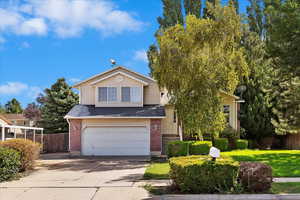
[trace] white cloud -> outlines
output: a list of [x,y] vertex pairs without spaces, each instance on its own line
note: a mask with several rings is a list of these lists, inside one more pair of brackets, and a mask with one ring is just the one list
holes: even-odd
[[76,83],[81,81],[81,79],[77,78],[70,78],[69,81],[71,83]]
[[5,32],[23,35],[44,35],[49,32],[53,32],[60,37],[70,37],[79,36],[86,29],[92,29],[98,31],[103,35],[106,36],[114,34],[119,34],[125,31],[136,31],[140,30],[143,23],[137,20],[128,12],[118,9],[116,5],[109,0],[24,0],[14,4],[14,5],[8,3],[6,7],[0,8],[0,32]]
[[28,89],[28,85],[20,82],[8,82],[8,83],[1,85],[0,86],[0,95],[17,95],[23,92]]
[[146,62],[148,62],[147,54],[145,50],[144,49],[142,50],[138,50],[134,52],[134,60]]
[[43,91],[40,87],[34,86],[30,86],[32,87],[29,87],[27,95],[29,97],[33,97],[31,98],[36,99],[40,93],[44,92]]
[[29,97],[32,97],[34,100],[38,95],[38,94],[42,92],[42,90],[40,87],[34,86],[30,86],[27,84],[19,82],[7,82],[7,83],[0,85],[0,95],[20,95],[25,94]]
[[26,42],[22,42],[21,45],[21,49],[26,48],[30,48],[31,46],[28,42],[24,41]]

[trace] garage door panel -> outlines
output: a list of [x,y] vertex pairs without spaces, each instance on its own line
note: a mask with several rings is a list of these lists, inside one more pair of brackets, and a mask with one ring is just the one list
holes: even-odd
[[83,155],[150,155],[150,137],[149,130],[145,127],[88,127],[83,131],[82,138],[82,151]]

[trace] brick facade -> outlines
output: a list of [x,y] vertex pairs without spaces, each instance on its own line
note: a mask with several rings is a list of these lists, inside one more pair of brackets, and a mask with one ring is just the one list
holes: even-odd
[[72,152],[73,151],[81,151],[81,124],[82,120],[78,119],[70,119],[70,149],[68,149]]
[[161,127],[161,119],[151,119],[150,126],[150,152],[157,151],[161,152],[162,148],[162,144]]

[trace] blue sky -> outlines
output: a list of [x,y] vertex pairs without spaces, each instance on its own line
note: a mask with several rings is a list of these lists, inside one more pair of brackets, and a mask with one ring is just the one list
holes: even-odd
[[[150,44],[154,43],[155,39],[153,35],[158,26],[156,18],[162,14],[161,0],[36,0],[0,0],[0,104],[4,105],[9,99],[16,97],[24,107],[29,103],[34,101],[38,93],[51,86],[57,78],[64,77],[71,84],[87,78],[110,68],[109,58],[114,58],[120,64],[143,74],[149,73],[145,52]],[[240,0],[241,13],[245,11],[248,0]]]

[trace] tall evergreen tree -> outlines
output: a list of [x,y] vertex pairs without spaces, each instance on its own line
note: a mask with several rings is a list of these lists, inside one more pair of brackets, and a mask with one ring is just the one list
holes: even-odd
[[246,86],[246,90],[241,97],[245,100],[245,103],[241,104],[241,127],[245,128],[246,132],[246,138],[253,139],[258,142],[264,137],[271,136],[274,132],[274,127],[271,122],[272,117],[272,113],[271,100],[268,93],[267,88],[269,88],[271,84],[272,71],[271,60],[267,58],[265,47],[265,42],[260,39],[257,33],[246,30],[245,29],[242,44],[245,49],[247,62],[250,69],[249,77],[243,79],[241,84]]
[[160,26],[159,28],[162,29],[178,24],[183,24],[184,22],[184,20],[182,12],[182,7],[181,0],[162,0],[163,6],[163,17],[158,17],[157,20]]
[[267,12],[269,19],[267,49],[269,54],[274,60],[276,74],[272,90],[272,92],[274,99],[274,106],[273,111],[276,116],[272,121],[275,127],[276,134],[300,133],[300,81],[300,36],[299,32],[300,28],[300,1],[291,0],[281,2],[277,2],[267,7]]
[[186,15],[194,15],[198,18],[202,17],[201,16],[201,0],[184,0],[184,4],[185,12]]
[[50,89],[45,89],[45,95],[41,95],[37,100],[41,105],[41,125],[45,130],[46,132],[51,133],[57,133],[68,132],[68,124],[64,117],[70,110],[74,105],[78,104],[78,100],[79,98],[77,94],[73,92],[70,86],[66,82],[64,78],[60,78],[52,85]]
[[23,110],[20,103],[17,99],[13,98],[10,102],[9,100],[5,105],[5,112],[8,113],[16,114],[20,114],[24,111]]
[[[202,17],[201,16],[201,0],[183,0],[185,1],[179,0],[162,0],[163,8],[163,15],[162,17],[158,17],[157,20],[159,24],[159,29],[156,33],[156,35],[160,35],[162,31],[167,28],[173,26],[177,24],[184,24],[184,20],[185,16],[189,14],[194,15],[198,18]],[[150,70],[150,74],[152,77],[153,65],[153,59],[157,53],[157,47],[155,44],[151,44],[147,52],[148,61],[149,61],[148,65]],[[183,11],[182,7],[183,8],[184,6],[184,14]],[[184,5],[182,6],[182,1]]]
[[252,31],[256,33],[262,38],[264,38],[265,28],[264,22],[265,20],[264,8],[263,7],[264,5],[263,0],[249,0],[250,5],[247,8],[248,19],[248,23],[250,28],[250,31]]

